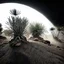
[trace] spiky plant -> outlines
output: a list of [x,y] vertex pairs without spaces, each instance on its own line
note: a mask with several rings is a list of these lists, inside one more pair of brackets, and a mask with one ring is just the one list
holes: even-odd
[[22,36],[26,26],[28,22],[29,21],[25,18],[22,18],[22,19],[19,17],[16,16],[20,14],[20,12],[18,10],[14,9],[9,11],[11,12],[10,13],[15,16],[11,16],[11,19],[9,16],[8,21],[9,21],[8,24],[13,31],[14,35],[14,38],[18,36],[21,38],[21,36]]
[[25,18],[22,18],[22,19],[18,17],[14,18],[15,17],[8,18],[9,21],[8,24],[13,32],[14,34],[14,38],[18,36],[21,38],[22,35],[23,37],[23,33],[28,22],[29,21]]
[[25,18],[21,18],[18,16],[16,16],[20,14],[19,13],[16,9],[14,9],[10,11],[13,16],[9,17],[8,20],[7,24],[9,25],[11,30],[13,31],[14,37],[11,41],[14,41],[14,43],[11,43],[11,45],[14,45],[16,41],[17,43],[18,37],[20,41],[21,38],[22,40],[26,40],[26,39],[23,35],[26,25],[27,27],[28,20],[24,17]]
[[44,26],[40,25],[42,24],[36,23],[35,25],[31,24],[30,27],[30,32],[32,33],[33,37],[39,37],[43,32],[44,34],[45,29]]
[[11,9],[13,10],[10,10],[10,13],[15,16],[19,15],[21,13],[17,10],[15,9]]

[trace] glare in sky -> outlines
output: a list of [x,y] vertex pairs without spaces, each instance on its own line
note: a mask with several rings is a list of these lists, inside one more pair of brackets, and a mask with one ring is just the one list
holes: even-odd
[[55,26],[51,23],[52,22],[48,20],[43,14],[32,8],[28,6],[22,4],[14,3],[2,3],[4,4],[0,4],[0,23],[2,23],[3,27],[4,30],[6,27],[6,23],[8,20],[8,19],[10,15],[11,17],[10,10],[15,9],[19,10],[21,13],[19,16],[22,18],[22,17],[26,17],[29,21],[29,23],[33,23],[37,22],[43,24],[50,33],[50,28]]

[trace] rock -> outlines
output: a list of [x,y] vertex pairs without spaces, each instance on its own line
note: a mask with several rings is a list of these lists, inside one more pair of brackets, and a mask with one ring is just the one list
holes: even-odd
[[39,41],[39,39],[38,38],[34,38],[34,41]]
[[31,37],[30,36],[29,40],[33,40],[35,38]]
[[21,46],[21,43],[18,43],[14,46]]
[[6,39],[6,37],[2,36],[0,36],[0,39]]
[[60,48],[60,46],[57,46],[57,48]]
[[39,37],[35,38],[34,37],[34,41],[44,42],[43,41],[45,40],[43,38]]
[[6,37],[2,36],[0,36],[0,43],[3,43],[4,40],[6,40]]
[[61,48],[58,50],[63,50]]
[[44,40],[44,43],[50,45],[50,41],[46,40]]
[[42,42],[44,41],[44,39],[40,37],[39,36],[39,41]]

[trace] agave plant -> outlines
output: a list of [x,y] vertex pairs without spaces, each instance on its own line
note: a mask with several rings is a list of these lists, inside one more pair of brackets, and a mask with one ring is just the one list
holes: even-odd
[[31,24],[30,27],[30,32],[32,33],[33,37],[39,37],[43,32],[44,34],[45,29],[44,26],[40,25],[42,24],[36,23],[35,25]]
[[[9,25],[11,30],[13,31],[14,37],[11,41],[13,41],[19,39],[17,38],[24,40],[22,39],[26,40],[27,39],[23,36],[25,28],[26,27],[28,22],[27,18],[23,17],[25,18],[21,18],[17,16],[18,14],[18,13],[15,9],[11,11],[10,10],[11,14],[15,15],[10,17],[9,16],[7,24]],[[15,43],[17,41],[13,42]]]
[[21,36],[22,36],[26,26],[28,22],[29,21],[25,18],[22,18],[22,19],[18,17],[14,18],[15,17],[8,18],[9,22],[6,23],[10,26],[10,27],[14,34],[14,38],[18,36],[21,38]]
[[7,23],[13,31],[14,35],[14,38],[18,36],[21,38],[21,36],[22,36],[26,26],[28,22],[28,21],[25,17],[21,19],[20,17],[15,17],[21,13],[15,9],[12,10],[10,10],[10,13],[15,16],[11,16],[11,19],[9,16],[8,21],[10,22],[7,22]]

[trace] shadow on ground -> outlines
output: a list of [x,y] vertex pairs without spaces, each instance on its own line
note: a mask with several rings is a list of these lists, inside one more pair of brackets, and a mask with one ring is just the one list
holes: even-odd
[[[7,44],[2,48],[0,50],[3,55],[1,57],[0,55],[0,64],[64,64],[64,59],[63,50],[59,50],[56,48],[52,49],[54,48],[50,48],[52,47],[47,45],[45,47],[43,43],[37,44],[39,43],[35,43],[29,42],[31,43],[27,42],[29,43],[19,46],[21,47],[16,47],[12,48],[8,45],[10,44]],[[2,51],[3,51],[3,52],[2,53]],[[3,54],[3,53],[4,53],[5,54]]]

